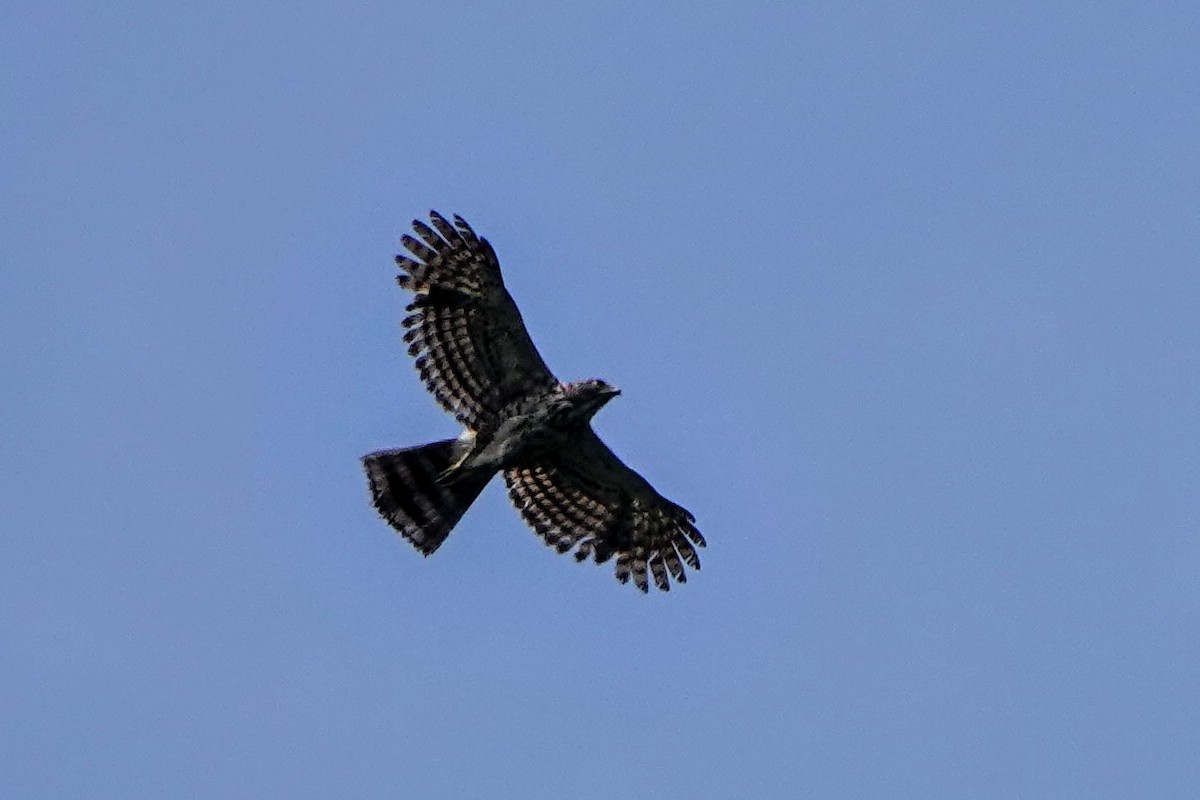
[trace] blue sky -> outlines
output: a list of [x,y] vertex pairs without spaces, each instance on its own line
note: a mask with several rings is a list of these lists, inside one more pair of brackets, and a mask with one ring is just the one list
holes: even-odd
[[[34,4],[7,10],[0,34],[0,364],[0,475],[0,796],[21,798],[332,797],[1184,798],[1200,788],[1200,13],[1189,3],[730,3],[473,4]],[[364,452],[455,435],[407,363],[398,326],[406,299],[392,281],[397,237],[430,208],[463,214],[496,246],[535,340],[560,378],[605,377],[625,390],[595,421],[610,446],[695,515],[710,544],[692,582],[666,595],[644,596],[541,545],[493,485],[437,555],[425,561],[373,515],[357,459]]]

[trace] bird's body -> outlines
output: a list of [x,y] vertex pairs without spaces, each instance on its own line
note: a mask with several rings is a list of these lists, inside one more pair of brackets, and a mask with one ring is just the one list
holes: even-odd
[[569,447],[583,435],[593,414],[619,391],[603,385],[585,399],[572,397],[559,386],[546,394],[532,397],[512,410],[510,415],[503,416],[494,430],[482,433],[467,430],[464,440],[472,442],[460,469],[485,469],[494,472],[534,461],[554,452]]
[[376,508],[389,523],[426,555],[435,551],[495,473],[503,471],[511,499],[528,523],[559,552],[573,551],[578,561],[592,556],[598,564],[616,555],[617,577],[647,591],[650,576],[658,588],[667,590],[671,579],[686,582],[683,564],[700,567],[694,546],[705,546],[690,513],[659,495],[647,481],[619,460],[599,439],[590,426],[591,417],[620,391],[598,379],[560,384],[541,360],[503,283],[494,250],[458,216],[451,222],[431,211],[433,228],[417,220],[412,224],[421,241],[407,235],[401,240],[412,256],[397,256],[401,285],[417,294],[404,322],[409,350],[425,383],[440,404],[466,427],[461,437],[412,448],[374,452],[363,459]]

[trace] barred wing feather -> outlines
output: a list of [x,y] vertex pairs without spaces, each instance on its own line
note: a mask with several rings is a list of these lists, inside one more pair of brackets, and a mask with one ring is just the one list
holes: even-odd
[[424,382],[441,406],[472,430],[479,430],[496,425],[502,409],[512,401],[550,390],[558,383],[534,346],[517,307],[504,286],[497,256],[487,240],[478,236],[462,218],[454,215],[452,223],[436,212],[430,212],[431,226],[419,220],[412,221],[415,236],[405,235],[401,241],[409,255],[397,255],[398,284],[416,295],[403,322],[408,349]]
[[671,581],[686,583],[684,564],[698,570],[700,566],[696,548],[705,546],[704,538],[695,527],[692,513],[661,496],[643,477],[623,463],[589,427],[578,446],[566,448],[539,463],[507,470],[504,474],[510,497],[526,522],[548,543],[562,553],[572,551],[578,562],[590,558],[600,564],[616,556],[615,575],[623,584],[631,579],[645,593],[651,579],[659,590],[668,591]]

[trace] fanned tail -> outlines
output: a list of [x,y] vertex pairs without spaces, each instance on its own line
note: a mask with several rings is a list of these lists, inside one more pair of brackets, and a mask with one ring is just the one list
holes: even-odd
[[490,473],[470,473],[455,476],[452,481],[438,479],[452,465],[459,454],[460,442],[450,439],[412,448],[378,451],[362,458],[369,483],[374,505],[382,517],[427,557],[440,546],[492,477]]

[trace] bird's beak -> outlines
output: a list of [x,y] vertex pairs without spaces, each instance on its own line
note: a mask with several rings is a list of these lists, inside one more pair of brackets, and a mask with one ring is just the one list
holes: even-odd
[[617,396],[621,394],[621,390],[616,387],[610,387],[607,392],[608,397],[613,397]]

